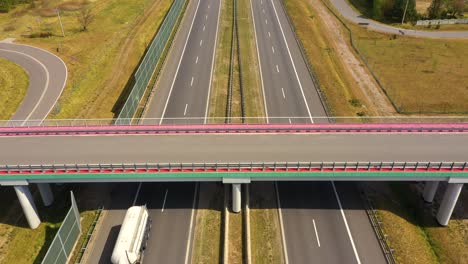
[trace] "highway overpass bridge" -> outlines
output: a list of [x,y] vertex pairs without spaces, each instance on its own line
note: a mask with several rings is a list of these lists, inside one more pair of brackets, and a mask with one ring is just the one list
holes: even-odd
[[0,127],[0,185],[14,186],[28,221],[35,228],[40,222],[34,202],[28,188],[29,183],[37,183],[45,205],[52,203],[53,197],[48,183],[69,182],[93,182],[194,181],[219,181],[233,185],[233,206],[235,211],[240,210],[240,184],[258,181],[427,181],[423,199],[429,202],[433,200],[439,181],[448,181],[448,186],[436,218],[440,224],[447,225],[464,183],[468,181],[468,124],[306,124],[302,125],[169,125],[65,127]]

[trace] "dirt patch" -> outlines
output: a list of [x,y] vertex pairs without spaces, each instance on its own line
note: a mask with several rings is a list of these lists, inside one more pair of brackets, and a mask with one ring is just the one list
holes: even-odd
[[331,14],[329,12],[321,0],[310,0],[308,1],[326,26],[324,30],[328,32],[331,41],[338,53],[344,65],[362,92],[368,102],[372,103],[377,115],[379,116],[396,115],[396,111],[395,110],[386,96],[382,91],[372,76],[361,61],[356,56],[349,44],[349,36],[342,29],[341,23]]

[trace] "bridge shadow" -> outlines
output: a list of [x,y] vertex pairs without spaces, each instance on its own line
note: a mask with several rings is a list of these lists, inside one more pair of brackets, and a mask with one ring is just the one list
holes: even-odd
[[[335,182],[334,185],[342,207],[345,212],[354,211],[364,211],[372,208],[381,212],[385,211],[402,218],[416,225],[424,227],[440,227],[435,218],[436,213],[446,187],[441,183],[433,204],[429,204],[423,201],[422,196],[423,184],[418,182]],[[333,186],[330,182],[279,182],[278,187],[281,206],[283,210],[301,209],[316,210],[318,214],[320,210],[340,210]],[[274,183],[268,182],[255,182],[250,184],[250,194],[251,198],[250,209],[267,209],[276,208],[276,194]],[[465,185],[451,219],[468,219],[468,211],[464,205],[468,202],[468,189]]]

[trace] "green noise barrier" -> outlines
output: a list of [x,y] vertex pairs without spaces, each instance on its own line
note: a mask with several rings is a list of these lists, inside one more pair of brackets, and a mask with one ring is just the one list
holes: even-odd
[[156,36],[150,45],[145,55],[134,76],[135,78],[135,83],[125,103],[120,112],[115,124],[130,124],[133,117],[144,94],[156,67],[167,44],[179,17],[184,7],[186,0],[175,0],[165,18]]

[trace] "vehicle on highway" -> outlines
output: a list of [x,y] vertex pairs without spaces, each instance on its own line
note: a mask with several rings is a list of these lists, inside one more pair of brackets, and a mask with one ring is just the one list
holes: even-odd
[[145,250],[146,244],[151,226],[151,222],[146,205],[142,206],[132,206],[127,211],[118,236],[111,258],[111,262],[114,264],[132,264],[141,263],[144,250]]

